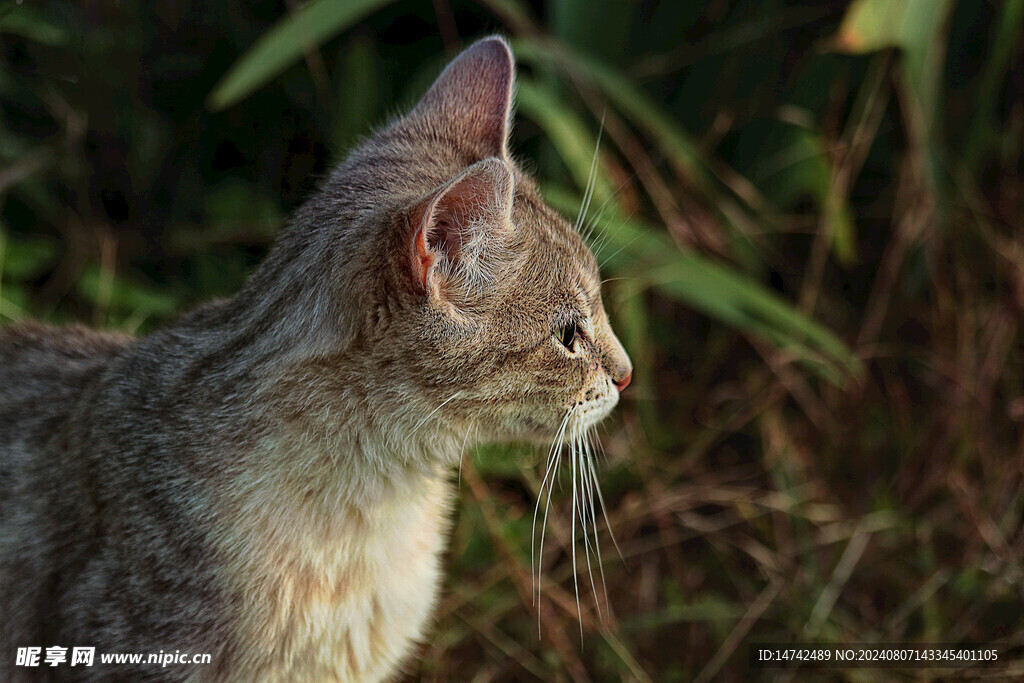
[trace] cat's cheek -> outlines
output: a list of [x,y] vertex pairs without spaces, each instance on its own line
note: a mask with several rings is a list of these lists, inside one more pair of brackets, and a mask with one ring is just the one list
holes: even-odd
[[505,441],[521,441],[544,445],[549,445],[565,415],[566,411],[553,409],[549,410],[543,409],[525,410],[521,408],[512,408],[506,407],[490,418],[480,421],[489,423],[489,430],[494,440]]

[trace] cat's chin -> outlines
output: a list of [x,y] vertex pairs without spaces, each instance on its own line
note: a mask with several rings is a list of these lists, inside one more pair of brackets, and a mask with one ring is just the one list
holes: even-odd
[[516,429],[510,429],[494,440],[525,443],[537,446],[550,447],[555,440],[560,438],[566,442],[571,441],[575,435],[580,435],[600,423],[608,414],[611,410],[592,413],[571,419],[567,424],[551,425],[534,424],[529,426],[521,426]]
[[598,407],[580,414],[572,422],[575,424],[570,424],[570,429],[575,426],[580,431],[586,431],[594,427],[609,416],[617,402],[617,401]]
[[532,417],[517,415],[513,424],[506,424],[492,428],[491,435],[495,441],[516,441],[529,443],[535,445],[550,446],[553,441],[560,437],[564,440],[572,440],[574,436],[590,430],[606,418],[618,402],[617,396],[611,398],[607,397],[585,403],[574,404],[549,422]]

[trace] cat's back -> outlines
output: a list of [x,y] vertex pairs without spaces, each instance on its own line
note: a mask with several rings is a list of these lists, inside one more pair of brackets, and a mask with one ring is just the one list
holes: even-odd
[[101,372],[108,362],[130,343],[132,338],[126,335],[99,332],[79,326],[57,327],[34,323],[28,323],[0,329],[0,482],[8,475],[15,452],[45,440],[67,416],[84,388]]
[[95,331],[81,326],[58,327],[35,323],[27,323],[0,329],[0,423],[5,429],[17,427],[20,420],[34,422],[33,417],[44,417],[43,413],[64,412],[69,407],[65,402],[73,399],[112,358],[133,340],[130,336],[121,334]]
[[82,327],[61,328],[32,323],[0,329],[0,618],[0,641],[6,661],[0,662],[0,680],[21,680],[15,671],[10,670],[13,644],[40,644],[48,577],[54,566],[53,550],[62,544],[59,526],[52,523],[55,511],[75,509],[75,485],[66,480],[74,475],[58,442],[64,426],[86,388],[101,374],[109,362],[132,341],[128,336],[92,331]]

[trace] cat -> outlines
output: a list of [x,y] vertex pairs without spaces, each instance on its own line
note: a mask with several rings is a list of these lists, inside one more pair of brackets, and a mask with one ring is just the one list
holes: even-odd
[[[301,208],[242,290],[230,300],[213,301],[146,337],[27,323],[0,330],[0,679],[377,681],[396,677],[424,637],[435,601],[454,492],[451,472],[464,449],[482,440],[551,440],[559,429],[587,429],[608,415],[631,378],[631,361],[613,332],[602,305],[597,264],[576,230],[542,201],[533,181],[511,160],[507,145],[514,79],[513,55],[502,37],[478,40],[450,63],[415,107],[358,145]],[[96,647],[94,666],[17,666],[18,647]],[[101,664],[99,653],[209,653],[210,663]]]

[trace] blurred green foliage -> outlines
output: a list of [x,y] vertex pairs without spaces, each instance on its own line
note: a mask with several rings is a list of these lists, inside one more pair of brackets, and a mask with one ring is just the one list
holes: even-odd
[[575,606],[567,490],[555,491],[538,601],[531,586],[531,520],[542,477],[537,454],[518,446],[483,447],[463,464],[446,596],[417,677],[441,680],[679,680],[745,677],[749,642],[1001,642],[1011,645],[1014,671],[1024,673],[1024,601],[1022,312],[1024,308],[1024,49],[1024,1],[938,0],[707,0],[702,2],[461,0],[86,3],[0,2],[0,322],[35,316],[145,332],[195,302],[235,292],[294,208],[361,135],[413,103],[451,56],[475,37],[498,31],[510,37],[520,65],[513,149],[536,172],[548,201],[573,219],[594,182],[583,224],[607,275],[605,302],[637,368],[619,417],[605,435],[601,484],[622,557],[604,540],[604,579]]

